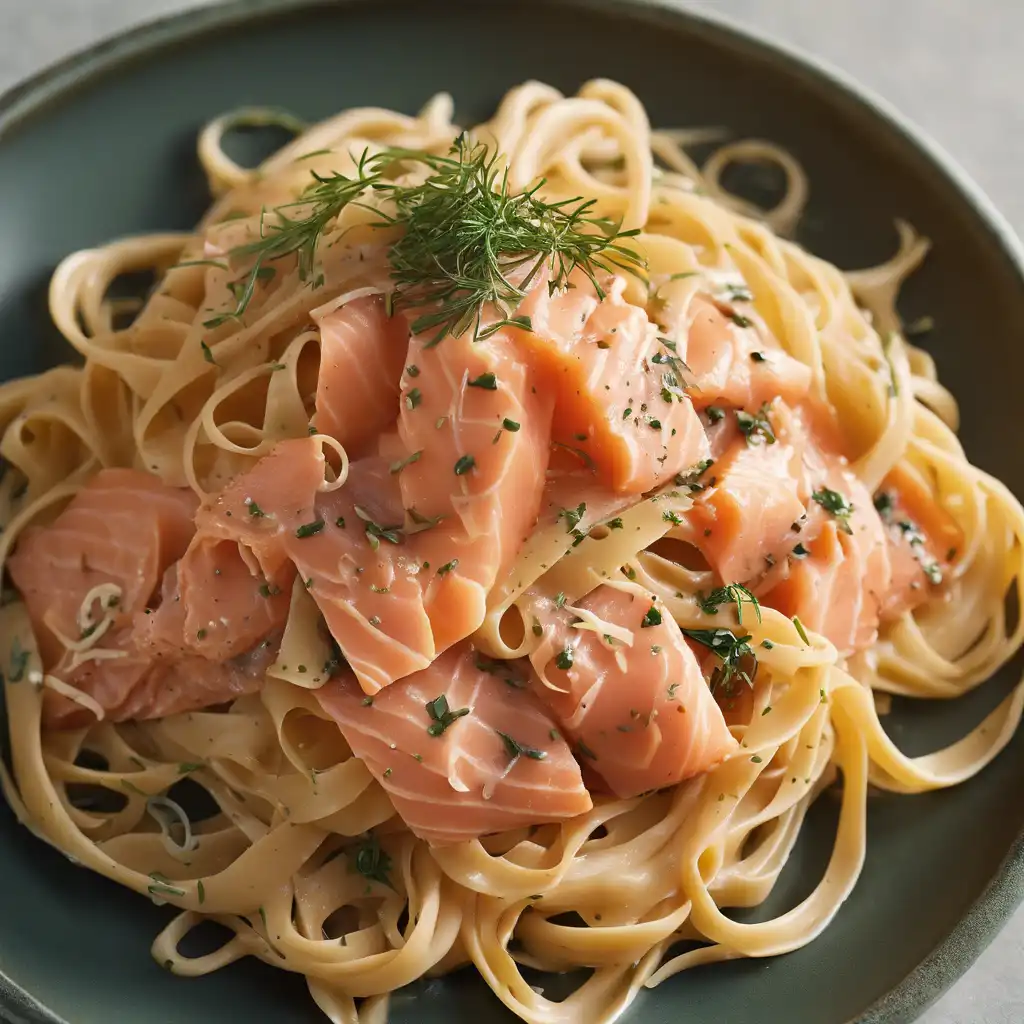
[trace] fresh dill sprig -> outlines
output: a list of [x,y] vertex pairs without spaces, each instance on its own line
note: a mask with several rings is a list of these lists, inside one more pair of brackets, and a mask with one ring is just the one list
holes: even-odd
[[268,264],[294,254],[297,259],[300,280],[307,281],[314,273],[318,243],[323,233],[347,205],[359,198],[372,185],[380,180],[384,165],[379,158],[364,151],[357,161],[355,177],[351,177],[338,173],[324,176],[312,171],[313,182],[296,200],[261,212],[258,239],[233,248],[228,255],[233,262],[251,262],[242,277],[232,283],[231,290],[237,304],[232,311],[220,314],[205,322],[204,326],[214,328],[229,320],[240,318],[248,307],[259,281],[273,275],[274,269]]
[[[271,262],[295,254],[302,281],[314,275],[318,243],[324,232],[345,207],[371,190],[391,200],[391,209],[378,209],[378,226],[404,229],[387,254],[396,291],[389,297],[389,309],[415,307],[419,312],[411,327],[414,333],[431,332],[430,345],[450,334],[460,335],[471,329],[476,341],[510,324],[531,330],[529,319],[512,314],[545,266],[549,267],[548,290],[563,287],[577,267],[591,280],[599,297],[604,297],[596,274],[624,269],[640,276],[645,264],[639,254],[621,243],[639,231],[620,231],[612,221],[595,215],[595,200],[579,197],[549,202],[537,196],[545,181],[514,195],[499,155],[462,134],[444,157],[422,151],[390,148],[358,158],[354,176],[313,174],[314,182],[298,199],[261,215],[259,238],[230,251],[231,261],[252,261],[242,278],[233,284],[237,307],[206,322],[210,328],[243,315],[261,278],[266,276]],[[405,163],[425,165],[430,173],[421,184],[400,184],[383,179],[388,168]],[[491,306],[498,318],[485,323]]]
[[[425,163],[433,172],[422,185],[390,188],[396,213],[383,217],[388,224],[404,227],[404,233],[390,248],[389,259],[400,305],[438,308],[420,314],[411,326],[414,333],[434,332],[430,342],[435,344],[448,334],[459,336],[472,328],[475,341],[511,323],[530,330],[529,322],[511,315],[545,265],[550,264],[549,290],[562,287],[577,266],[590,278],[599,297],[604,296],[596,277],[597,270],[630,269],[637,273],[643,266],[642,258],[619,242],[639,231],[618,232],[614,224],[594,214],[595,201],[578,197],[549,203],[537,197],[544,180],[522,193],[513,194],[499,155],[462,134],[445,157],[411,151],[389,150],[390,157]],[[488,305],[495,306],[500,318],[484,326],[484,312]],[[511,283],[509,275],[523,268],[526,272],[518,284]]]

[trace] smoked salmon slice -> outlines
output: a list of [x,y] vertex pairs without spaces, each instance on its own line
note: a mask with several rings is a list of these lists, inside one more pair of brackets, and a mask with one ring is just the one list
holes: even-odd
[[923,603],[943,581],[962,548],[965,538],[959,524],[935,499],[921,478],[909,466],[897,464],[884,479],[875,499],[875,506],[885,526],[892,569],[892,583],[882,609],[883,620],[895,618]]
[[530,373],[509,330],[482,340],[448,336],[435,346],[428,335],[411,339],[397,431],[380,439],[388,457],[364,458],[352,464],[347,482],[339,490],[324,492],[325,460],[317,437],[285,442],[222,492],[196,517],[200,534],[238,542],[244,559],[273,584],[288,565],[295,565],[363,688],[370,693],[427,666],[440,651],[472,634],[484,620],[487,595],[501,572],[507,571],[536,520],[541,501],[549,452],[551,400],[533,390]]
[[594,468],[603,482],[619,493],[636,494],[651,490],[708,455],[706,436],[688,395],[685,369],[676,355],[674,343],[660,336],[644,310],[623,299],[624,281],[612,279],[602,300],[584,274],[573,274],[569,287],[549,295],[546,283],[532,289],[516,313],[529,319],[532,330],[518,332],[538,373],[538,385],[556,396],[552,441],[580,453],[579,457]]
[[370,453],[378,435],[393,424],[398,415],[400,386],[409,340],[409,326],[402,314],[389,315],[382,295],[367,295],[355,298],[319,318],[321,352],[314,421],[317,430],[341,442],[353,458]]
[[[26,529],[6,566],[24,599],[38,640],[46,672],[78,690],[100,706],[108,719],[153,718],[223,702],[257,688],[258,678],[236,666],[220,665],[173,650],[173,659],[157,659],[137,646],[133,623],[145,614],[160,580],[185,551],[194,530],[193,515],[198,501],[191,491],[166,486],[155,476],[134,470],[106,468],[81,489],[51,525]],[[94,720],[94,712],[48,688],[44,701],[44,722],[52,728],[78,727]]]
[[244,561],[236,543],[197,533],[182,559],[167,570],[162,588],[162,597],[156,609],[136,618],[135,645],[155,656],[172,656],[175,652],[190,651],[212,661],[225,661],[248,652],[270,635],[283,629],[287,619],[294,568],[288,567],[279,572],[271,583]]
[[807,448],[802,431],[784,403],[778,400],[752,414],[741,411],[723,411],[710,428],[713,447],[722,452],[700,476],[701,490],[691,511],[685,515],[680,533],[697,548],[723,582],[746,582],[759,577],[788,556],[799,540],[809,493],[806,486],[804,461]]
[[89,626],[78,621],[83,602],[92,589],[105,584],[117,589],[106,597],[108,607],[88,609],[99,620],[108,611],[114,631],[147,605],[167,567],[183,555],[194,533],[193,516],[198,502],[192,491],[165,486],[156,476],[130,469],[103,469],[82,488],[50,526],[26,528],[6,565],[12,580],[24,598],[46,667],[56,664],[65,651],[61,637],[77,642]]
[[577,605],[549,615],[543,625],[545,638],[531,659],[541,681],[534,686],[572,742],[581,761],[623,799],[668,786],[713,768],[738,747],[702,674],[698,661],[669,612],[648,592],[635,585],[601,585]]
[[[55,670],[58,676],[99,704],[106,720],[114,722],[155,719],[226,703],[246,694],[257,692],[262,684],[262,674],[239,663],[218,664],[200,656],[179,654],[173,658],[153,658],[137,652],[132,635],[125,633],[120,642],[100,650],[123,650],[126,657],[99,661],[86,661],[71,671]],[[79,728],[92,724],[96,717],[91,710],[59,693],[47,690],[44,700],[43,720],[45,727],[58,729]]]
[[868,491],[851,472],[834,467],[813,493],[813,510],[806,521],[805,538],[782,569],[783,578],[763,596],[764,603],[791,617],[797,615],[805,627],[826,636],[844,656],[872,645],[877,638],[881,609],[891,588],[892,574],[886,533]]
[[502,663],[498,667],[464,642],[443,653],[430,667],[396,683],[374,697],[365,697],[353,675],[335,679],[315,693],[323,709],[336,721],[347,743],[387,792],[398,814],[417,836],[435,845],[468,841],[490,833],[563,820],[590,810],[593,804],[582,780],[580,768],[545,707],[526,687],[528,667]]
[[792,406],[808,394],[812,378],[811,369],[785,352],[764,326],[753,318],[733,311],[725,311],[704,295],[696,294],[689,306],[689,323],[680,352],[692,374],[692,386],[689,392],[694,406],[700,410],[718,404],[752,410],[779,398]]
[[398,485],[385,460],[373,457],[352,464],[345,487],[331,492],[322,491],[327,465],[316,437],[282,442],[266,457],[200,509],[196,520],[200,532],[235,542],[257,580],[270,591],[287,591],[285,581],[297,570],[354,670],[370,691],[427,666],[436,653],[419,575],[426,572],[406,541],[403,510]]

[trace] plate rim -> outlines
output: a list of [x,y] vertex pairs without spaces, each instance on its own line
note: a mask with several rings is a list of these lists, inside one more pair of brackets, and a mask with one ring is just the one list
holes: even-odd
[[[627,19],[636,17],[716,33],[759,52],[767,59],[804,75],[812,85],[851,103],[859,115],[874,120],[925,158],[930,170],[951,186],[973,213],[1024,287],[1024,245],[1006,218],[957,160],[922,128],[875,91],[829,61],[766,32],[710,8],[681,6],[682,0],[546,0],[564,7],[599,10]],[[0,147],[11,133],[85,85],[107,76],[145,55],[188,43],[239,23],[324,7],[369,7],[375,0],[206,0],[205,4],[146,20],[74,51],[14,84],[0,94]],[[957,924],[899,983],[846,1024],[909,1024],[947,992],[980,957],[1024,900],[1024,828],[994,875]],[[0,1018],[10,1024],[73,1024],[52,1012],[0,968]],[[449,6],[462,6],[465,0],[443,0]]]

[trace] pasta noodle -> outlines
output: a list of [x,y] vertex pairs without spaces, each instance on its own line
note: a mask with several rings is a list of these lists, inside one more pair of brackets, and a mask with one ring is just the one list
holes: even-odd
[[[176,975],[205,975],[247,955],[306,977],[314,1000],[333,1022],[383,1022],[391,992],[416,980],[472,964],[506,1007],[533,1024],[611,1022],[641,990],[712,961],[775,955],[801,947],[823,931],[853,888],[864,860],[869,787],[911,794],[955,785],[982,769],[1009,742],[1024,709],[1022,685],[958,743],[920,758],[903,755],[879,724],[885,698],[953,699],[987,680],[1022,645],[1024,622],[1006,611],[1008,594],[1024,605],[1024,510],[1006,487],[969,463],[955,436],[957,408],[926,353],[907,342],[894,306],[900,285],[924,257],[929,243],[901,223],[899,253],[880,267],[845,274],[790,242],[809,188],[796,159],[762,140],[727,143],[699,168],[685,148],[716,133],[651,130],[638,98],[616,83],[594,80],[570,98],[539,82],[515,88],[473,136],[501,155],[513,195],[542,181],[545,198],[591,197],[600,216],[639,232],[628,242],[647,266],[644,277],[616,268],[622,296],[658,323],[690,307],[699,293],[749,295],[750,316],[808,371],[809,402],[834,410],[854,475],[872,493],[898,473],[944,510],[963,537],[940,590],[884,623],[876,642],[851,654],[767,603],[708,608],[704,596],[717,582],[708,566],[672,555],[693,538],[683,526],[699,491],[676,482],[608,504],[617,528],[595,527],[567,552],[563,520],[541,522],[489,593],[473,643],[498,663],[529,658],[543,684],[559,689],[550,666],[562,643],[545,618],[556,604],[576,616],[575,631],[604,637],[622,665],[644,637],[579,603],[601,583],[628,596],[650,594],[684,630],[746,633],[760,670],[742,714],[728,717],[737,752],[680,784],[624,799],[598,795],[586,814],[448,845],[431,845],[406,828],[375,773],[349,749],[316,693],[329,677],[332,649],[310,584],[295,577],[286,627],[259,689],[222,706],[147,720],[115,721],[91,693],[53,674],[24,603],[15,595],[0,608],[0,651],[10,732],[11,770],[0,768],[3,792],[22,824],[76,862],[179,912],[153,943],[153,956]],[[391,289],[384,245],[398,229],[378,226],[385,199],[351,203],[322,225],[315,274],[291,254],[251,291],[243,316],[221,317],[240,300],[229,254],[266,233],[266,211],[297,203],[314,175],[357,174],[361,156],[391,148],[445,155],[457,135],[451,98],[440,94],[415,117],[377,109],[350,110],[313,127],[263,111],[243,111],[211,122],[198,144],[215,203],[195,232],[125,239],[67,257],[51,280],[50,314],[83,361],[0,388],[0,454],[9,468],[0,485],[0,559],[7,561],[27,526],[49,523],[102,467],[136,467],[209,500],[288,439],[307,437],[317,391],[324,318]],[[781,916],[755,924],[735,922],[725,911],[764,902],[792,853],[808,808],[841,777],[840,818],[829,863],[810,896]],[[108,584],[90,592],[77,615],[82,637],[62,637],[75,667],[124,654],[106,647],[121,589]],[[766,212],[725,190],[722,171],[734,161],[775,163],[788,180],[784,200]],[[297,137],[255,170],[239,167],[220,148],[233,125],[269,122],[295,130]],[[321,491],[346,493],[351,453],[332,437],[320,435]],[[594,968],[572,995],[558,1002],[530,983],[523,967],[557,972]],[[91,713],[90,724],[62,731],[44,726],[44,699],[52,690]],[[152,294],[134,306],[109,298],[114,279],[143,269],[156,275]],[[208,919],[231,930],[230,941],[201,957],[186,953],[189,931]],[[190,819],[182,780],[213,799],[213,816]],[[426,172],[398,161],[387,180],[420,183]],[[108,797],[89,809],[73,797],[83,787]]]

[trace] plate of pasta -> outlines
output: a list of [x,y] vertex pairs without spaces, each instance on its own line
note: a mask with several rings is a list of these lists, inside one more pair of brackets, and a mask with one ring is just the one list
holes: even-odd
[[[0,115],[4,250],[0,397],[0,662],[3,672],[0,1012],[33,1021],[412,1022],[482,1014],[537,1024],[673,1021],[908,1021],[966,967],[1019,899],[1021,659],[1024,538],[1020,447],[991,379],[1024,371],[1006,327],[1021,315],[1020,250],[982,196],[893,113],[803,60],[710,20],[644,4],[563,2],[464,12],[460,5],[240,3],[159,23],[73,60],[12,95]],[[492,42],[534,15],[546,31],[495,54]],[[58,220],[50,166],[64,157]]]

